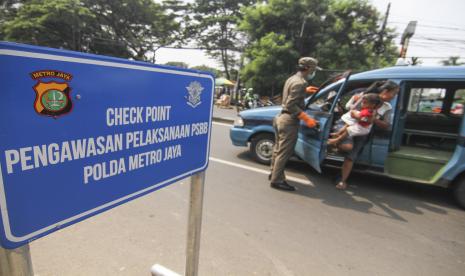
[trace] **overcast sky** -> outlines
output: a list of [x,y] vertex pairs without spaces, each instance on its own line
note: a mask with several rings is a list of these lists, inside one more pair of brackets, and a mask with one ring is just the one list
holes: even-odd
[[[465,0],[443,0],[439,1],[423,0],[370,0],[379,11],[384,14],[389,2],[391,3],[390,15],[388,19],[388,26],[395,28],[399,36],[395,42],[399,45],[401,35],[409,21],[416,20],[418,23],[415,34],[411,40],[407,54],[408,58],[412,56],[420,57],[424,65],[438,65],[441,58],[445,58],[451,56],[461,56],[463,61],[465,61]],[[163,64],[169,61],[181,61],[193,66],[204,64],[213,67],[221,68],[217,62],[206,57],[202,51],[198,50],[166,49],[159,49],[156,54],[156,63]]]

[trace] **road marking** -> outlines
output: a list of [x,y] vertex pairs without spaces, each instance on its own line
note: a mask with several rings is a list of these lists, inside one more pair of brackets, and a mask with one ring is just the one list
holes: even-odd
[[217,125],[229,127],[234,126],[231,124],[229,124],[217,122],[212,122],[212,124]]
[[[227,165],[243,169],[259,173],[267,175],[271,172],[268,170],[261,169],[237,163],[228,161],[213,157],[210,157],[209,160],[215,162],[221,163]],[[286,178],[291,181],[296,182],[301,184],[314,186],[314,184],[310,181],[308,179],[304,179],[291,176],[287,176]]]

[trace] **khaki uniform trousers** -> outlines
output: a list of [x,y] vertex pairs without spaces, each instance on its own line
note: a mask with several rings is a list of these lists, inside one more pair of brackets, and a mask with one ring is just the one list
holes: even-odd
[[285,166],[290,157],[294,154],[294,149],[298,138],[299,120],[295,118],[289,114],[285,113],[282,113],[275,117],[273,121],[273,125],[275,132],[275,141],[271,163],[271,183],[279,183],[285,181],[285,176],[284,172]]

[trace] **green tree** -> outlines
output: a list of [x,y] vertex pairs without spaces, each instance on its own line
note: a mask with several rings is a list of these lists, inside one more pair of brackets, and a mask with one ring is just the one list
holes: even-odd
[[[170,44],[177,40],[179,36],[179,23],[175,22],[176,14],[172,12],[168,13],[166,7],[151,0],[122,0],[118,1],[108,0],[83,0],[95,16],[98,24],[98,29],[97,33],[101,36],[95,38],[101,40],[101,44],[106,45],[106,47],[102,47],[104,51],[109,47],[122,45],[127,51],[129,57],[138,60],[148,60],[147,54],[161,46]],[[94,47],[94,52],[99,52],[100,48]]]
[[384,51],[378,58],[375,53],[375,48],[376,44],[379,40],[379,23],[382,18],[377,10],[365,0],[341,0],[330,2],[328,14],[324,19],[323,38],[317,43],[317,49],[314,53],[323,63],[325,67],[330,68],[364,70],[372,69],[375,65],[375,60],[378,59],[379,66],[384,67],[389,65],[393,65],[397,56],[397,49],[394,43],[395,33],[390,29],[385,30],[384,39],[381,44]]
[[4,40],[5,38],[5,33],[4,29],[5,25],[5,22],[12,19],[15,15],[17,10],[15,4],[18,4],[19,1],[15,0],[0,0],[0,40]]
[[221,71],[215,68],[210,67],[205,65],[200,65],[198,66],[194,66],[190,68],[193,69],[203,71],[205,71],[213,73],[216,78],[220,77],[222,73]]
[[177,67],[184,68],[189,68],[189,65],[188,64],[184,62],[174,61],[170,61],[164,64],[165,65]]
[[176,46],[182,46],[189,38],[193,37],[192,29],[190,28],[192,19],[191,8],[191,4],[183,0],[162,0],[162,4],[167,13],[171,15],[176,21],[179,25],[176,34],[176,39],[173,45]]
[[445,66],[457,66],[464,65],[465,63],[461,62],[459,62],[460,56],[452,56],[445,60],[442,60],[441,63]]
[[[393,41],[393,30],[386,29],[383,37],[383,41],[379,41],[379,34],[381,17],[378,11],[365,0],[301,0],[297,1],[275,0],[270,0],[245,9],[244,19],[240,23],[241,30],[245,31],[250,39],[247,56],[250,61],[242,71],[244,79],[260,93],[269,94],[281,88],[284,81],[282,76],[289,76],[295,69],[295,65],[299,56],[313,56],[319,60],[322,67],[329,69],[345,69],[362,70],[371,69],[376,60],[382,67],[391,64],[395,61],[396,51]],[[274,56],[273,47],[263,47],[264,39],[270,43],[274,43],[288,46],[289,55]],[[264,68],[270,63],[255,62],[257,49],[261,49],[259,60],[268,56],[273,59],[275,64],[273,68]],[[375,49],[376,42],[380,42],[384,51],[378,58],[375,54]],[[249,71],[258,74],[267,73],[262,76],[253,76]],[[279,37],[282,41],[271,41]],[[278,78],[279,84],[273,84]]]
[[139,60],[148,60],[148,54],[161,45],[168,45],[179,39],[179,23],[175,21],[176,15],[173,11],[168,13],[166,7],[151,0],[123,0],[119,1],[105,0],[29,0],[19,6],[16,16],[4,23],[4,28],[6,39],[24,43],[61,48],[107,55],[111,55]]
[[237,58],[233,52],[242,51],[241,42],[243,39],[237,29],[237,22],[242,18],[241,8],[249,5],[255,2],[250,0],[197,0],[192,4],[193,22],[189,27],[190,33],[200,46],[206,49],[208,55],[213,58],[221,62],[227,79],[231,79],[231,69],[237,62]]
[[275,95],[281,92],[282,85],[291,72],[295,69],[297,60],[299,55],[298,51],[294,50],[291,42],[287,41],[284,35],[280,35],[273,33],[269,33],[263,37],[251,47],[247,49],[246,54],[250,58],[250,62],[246,65],[242,71],[242,78],[246,80],[246,87],[253,87],[257,93],[264,95]]
[[59,48],[63,48],[80,51],[87,51],[84,37],[91,32],[88,22],[93,21],[93,14],[77,0],[31,0],[20,5],[14,17],[4,23],[4,33],[7,40],[20,42],[30,44]]

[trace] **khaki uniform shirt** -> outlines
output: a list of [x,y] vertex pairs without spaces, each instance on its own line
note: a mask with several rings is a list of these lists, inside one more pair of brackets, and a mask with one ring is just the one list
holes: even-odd
[[283,90],[283,96],[282,111],[285,113],[290,113],[295,119],[305,108],[305,100],[306,94],[305,90],[308,84],[306,80],[302,76],[301,72],[297,72],[297,73],[290,77],[285,83]]

